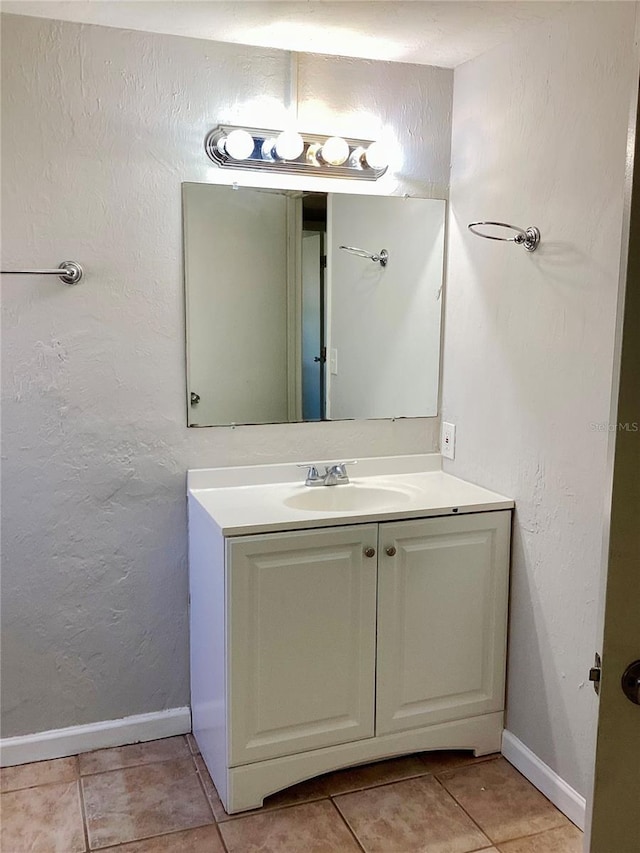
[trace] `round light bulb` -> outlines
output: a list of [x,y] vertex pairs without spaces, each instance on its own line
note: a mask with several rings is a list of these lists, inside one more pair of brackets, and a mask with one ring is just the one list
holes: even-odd
[[320,154],[323,160],[330,165],[338,166],[343,164],[349,158],[349,147],[346,141],[340,137],[334,136],[327,139],[322,146]]
[[374,170],[378,170],[385,169],[388,165],[389,157],[384,145],[380,142],[373,142],[368,147],[364,155],[367,165]]
[[255,145],[253,137],[247,131],[240,129],[235,129],[229,133],[224,142],[224,148],[229,157],[236,160],[243,160],[248,158],[253,152]]
[[278,158],[289,161],[298,159],[304,151],[304,142],[302,136],[298,133],[292,130],[281,132],[275,142],[275,152]]

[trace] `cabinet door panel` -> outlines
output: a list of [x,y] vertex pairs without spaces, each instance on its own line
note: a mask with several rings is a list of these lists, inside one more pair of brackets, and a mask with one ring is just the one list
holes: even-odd
[[228,547],[228,627],[229,648],[228,691],[230,702],[230,764],[236,765],[373,736],[374,728],[376,582],[376,559],[364,557],[364,548],[376,546],[377,530],[375,524],[328,530],[248,537],[230,540]]
[[[376,734],[383,734],[498,711],[503,709],[508,581],[510,513],[506,511],[380,525]],[[387,556],[386,548],[396,548],[395,556]]]

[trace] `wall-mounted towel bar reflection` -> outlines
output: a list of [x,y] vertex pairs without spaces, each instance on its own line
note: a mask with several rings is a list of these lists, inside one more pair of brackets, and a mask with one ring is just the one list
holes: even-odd
[[389,259],[389,255],[386,249],[381,249],[378,254],[369,252],[360,248],[341,245],[339,248],[357,256],[369,259],[376,263],[380,263],[381,267],[385,267],[387,264]]
[[82,278],[83,274],[83,270],[79,263],[71,261],[61,263],[57,269],[18,270],[2,270],[0,274],[21,275],[57,275],[64,284],[71,285],[76,285]]
[[[468,225],[468,229],[477,236],[492,240],[510,242],[515,242],[516,244],[523,245],[526,250],[530,252],[535,251],[541,241],[540,232],[537,227],[532,226],[524,229],[506,223],[491,221],[484,221],[480,222],[474,222]],[[504,228],[517,232],[514,237],[503,237],[487,234],[477,230],[477,226],[490,226]]]

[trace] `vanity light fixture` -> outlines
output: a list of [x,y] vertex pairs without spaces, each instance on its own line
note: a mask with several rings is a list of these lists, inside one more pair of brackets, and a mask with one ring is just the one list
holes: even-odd
[[384,174],[388,167],[388,155],[383,144],[379,142],[333,136],[301,134],[293,130],[278,131],[220,125],[211,131],[205,139],[205,150],[209,158],[220,167],[313,175],[318,176],[376,180]]

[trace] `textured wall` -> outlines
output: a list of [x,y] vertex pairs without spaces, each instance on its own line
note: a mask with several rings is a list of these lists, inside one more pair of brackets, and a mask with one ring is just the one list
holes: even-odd
[[[3,15],[2,72],[3,266],[48,266],[72,258],[86,265],[86,279],[76,288],[65,288],[55,279],[3,277],[3,736],[10,736],[188,704],[188,649],[185,473],[189,467],[431,451],[437,444],[437,420],[354,422],[192,430],[186,429],[180,183],[221,179],[202,152],[204,135],[216,122],[279,123],[288,86],[289,56],[283,52]],[[381,191],[445,195],[448,183],[452,73],[441,69],[307,56],[300,57],[300,123],[328,133],[372,124],[400,144],[397,173],[386,178]],[[314,178],[309,187],[326,190],[326,183]]]
[[[583,3],[455,71],[449,259],[444,351],[443,418],[457,424],[456,460],[447,470],[515,498],[517,508],[514,533],[507,727],[574,788],[584,793],[590,768],[596,699],[586,677],[595,649],[604,504],[607,434],[591,427],[608,420],[620,251],[627,122],[637,70],[633,49],[635,3]],[[514,246],[479,239],[465,230],[468,221],[494,219],[540,227],[543,243],[534,255]]]

